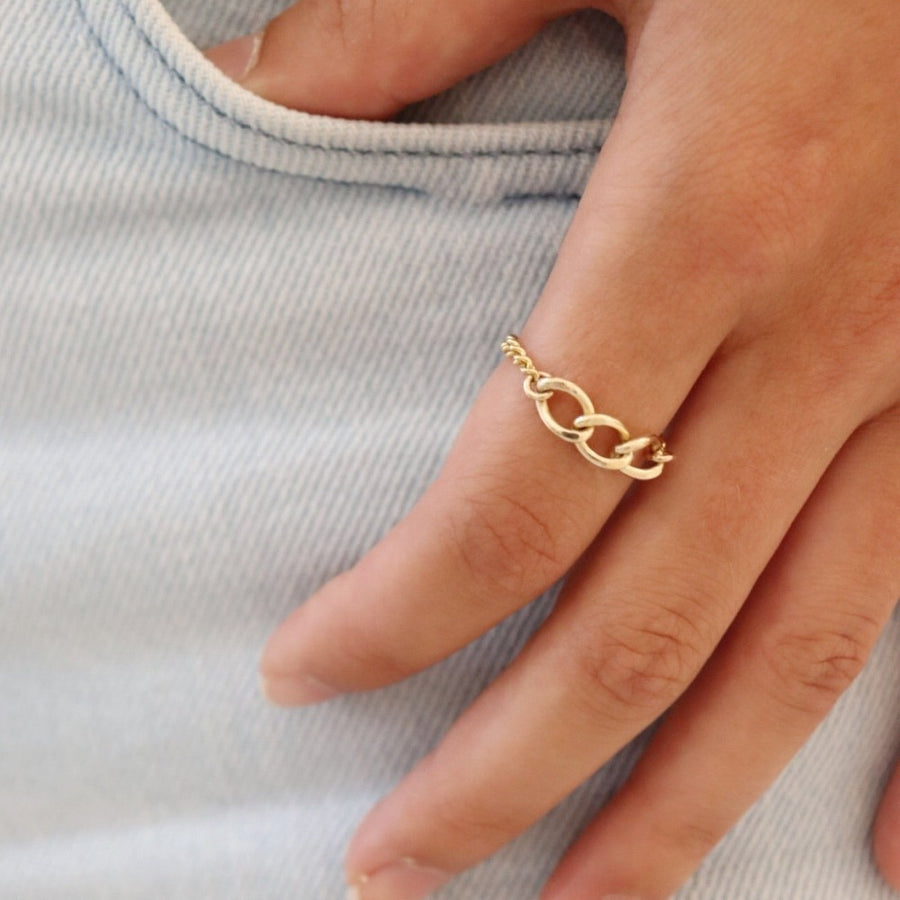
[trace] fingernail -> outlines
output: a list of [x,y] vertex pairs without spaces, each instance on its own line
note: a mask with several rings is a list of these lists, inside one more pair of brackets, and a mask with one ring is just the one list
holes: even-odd
[[260,689],[265,698],[272,704],[286,706],[301,706],[310,705],[326,701],[340,695],[341,692],[310,676],[266,676],[260,673]]
[[398,862],[387,865],[366,876],[361,876],[356,884],[349,889],[348,900],[422,900],[451,879],[452,875],[434,868],[422,866],[410,858],[405,857]]
[[258,62],[264,34],[264,29],[253,34],[247,35],[225,42],[207,50],[204,54],[212,62],[228,77],[235,81],[239,82],[248,75]]

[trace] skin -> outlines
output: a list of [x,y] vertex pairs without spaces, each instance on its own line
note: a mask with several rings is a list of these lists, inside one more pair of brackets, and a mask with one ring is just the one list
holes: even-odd
[[[658,716],[667,715],[626,784],[566,853],[540,900],[596,900],[610,894],[661,899],[675,891],[783,769],[860,670],[900,596],[900,353],[900,53],[900,25],[895,0],[624,1],[597,6],[619,19],[628,34],[628,84],[622,104],[537,305],[518,335],[540,368],[572,380],[637,434],[664,432],[675,459],[658,480],[640,484],[590,465],[543,426],[522,390],[522,374],[504,358],[484,384],[439,474],[406,517],[355,565],[324,585],[288,616],[267,642],[260,667],[272,702],[291,706],[388,685],[446,657],[566,576],[557,606],[511,665],[465,711],[438,746],[365,818],[348,849],[345,872],[363,900],[412,900],[493,853],[534,823]],[[533,0],[304,0],[268,24],[255,67],[244,73],[250,42],[230,42],[206,54],[246,88],[285,106],[337,116],[383,118],[495,61],[533,36],[547,21],[585,5]],[[874,824],[874,856],[885,880],[900,890],[900,774],[894,774]],[[551,407],[562,423],[580,410],[558,394]]]

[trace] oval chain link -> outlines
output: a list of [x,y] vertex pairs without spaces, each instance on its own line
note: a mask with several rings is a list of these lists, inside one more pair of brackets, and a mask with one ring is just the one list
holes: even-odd
[[[666,449],[664,441],[657,434],[632,438],[622,422],[609,415],[596,412],[592,402],[584,390],[572,382],[537,369],[515,334],[509,334],[501,344],[501,349],[526,375],[523,386],[525,394],[535,402],[539,416],[549,430],[563,440],[575,444],[576,448],[585,458],[598,467],[621,472],[634,479],[649,480],[660,476],[665,464],[674,458]],[[558,422],[549,409],[549,401],[557,390],[574,398],[582,408],[582,413],[574,418],[571,426],[567,427]],[[614,447],[611,456],[604,456],[586,444],[598,427],[610,428],[617,432],[620,440]],[[633,465],[635,454],[647,449],[651,466]]]

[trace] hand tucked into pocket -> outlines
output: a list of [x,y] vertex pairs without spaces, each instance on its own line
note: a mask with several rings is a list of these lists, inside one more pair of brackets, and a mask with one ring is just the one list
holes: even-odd
[[[592,465],[546,429],[522,389],[522,372],[499,356],[441,471],[409,514],[352,568],[323,586],[283,622],[266,647],[261,665],[271,700],[291,706],[390,684],[451,654],[567,575],[557,606],[520,655],[456,722],[443,741],[366,817],[347,854],[347,875],[362,900],[414,900],[486,857],[539,819],[655,718],[668,713],[628,782],[568,851],[541,900],[594,900],[611,895],[662,899],[675,890],[780,772],[863,666],[900,593],[900,120],[900,22],[894,0],[752,0],[718,3],[683,0],[612,0],[601,7],[621,20],[628,38],[628,82],[622,105],[539,301],[519,334],[536,367],[577,384],[638,434],[663,433],[676,458],[655,481],[636,482]],[[248,89],[285,106],[338,116],[384,118],[501,58],[554,18],[584,5],[531,0],[301,0],[254,36],[208,50],[208,57]],[[875,853],[885,879],[900,889],[900,777],[894,776],[875,826]],[[548,403],[564,424],[582,410],[558,390]],[[606,455],[619,436],[598,424],[592,446]]]

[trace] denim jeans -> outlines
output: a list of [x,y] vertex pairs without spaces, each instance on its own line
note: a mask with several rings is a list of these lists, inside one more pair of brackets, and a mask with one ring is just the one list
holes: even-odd
[[[324,900],[342,897],[341,855],[360,818],[433,746],[460,713],[515,655],[550,610],[560,584],[448,659],[400,684],[291,712],[265,705],[255,677],[262,643],[284,615],[323,583],[352,564],[406,513],[436,474],[474,398],[501,356],[498,341],[523,323],[536,302],[616,109],[623,83],[621,34],[598,12],[579,13],[550,26],[517,54],[385,123],[343,120],[286,110],[253,97],[218,74],[197,49],[257,26],[276,10],[271,2],[180,0],[1,0],[0,17],[0,734],[0,897],[21,899]],[[895,615],[863,673],[772,788],[720,844],[678,896],[681,900],[888,900],[868,854],[869,823],[900,741],[900,618]],[[441,891],[442,900],[530,900],[566,847],[622,782],[652,729],[647,730],[525,834]]]

